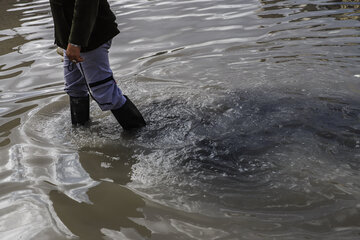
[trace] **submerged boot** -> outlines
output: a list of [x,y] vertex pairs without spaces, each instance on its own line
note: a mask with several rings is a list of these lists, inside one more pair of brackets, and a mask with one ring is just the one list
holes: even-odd
[[71,118],[72,124],[75,125],[79,124],[80,125],[85,125],[86,121],[87,123],[89,119],[89,108],[90,106],[89,97],[71,97],[70,95],[70,102]]
[[125,98],[127,99],[125,103],[122,107],[118,109],[112,110],[111,111],[121,126],[126,130],[128,130],[142,127],[146,125],[146,123],[141,114],[134,104],[132,103],[128,97],[124,95]]

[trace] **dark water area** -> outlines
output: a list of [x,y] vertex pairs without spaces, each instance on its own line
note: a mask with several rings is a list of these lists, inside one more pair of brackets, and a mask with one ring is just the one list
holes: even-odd
[[360,21],[360,0],[344,1],[320,0],[224,1],[212,0],[176,1],[114,0],[109,2],[116,16],[121,33],[113,40],[110,56],[111,65],[118,85],[136,104],[148,122],[147,127],[132,133],[124,132],[110,113],[101,111],[95,102],[91,102],[91,123],[88,127],[71,127],[68,98],[63,91],[62,61],[53,43],[53,26],[48,0],[1,0],[0,8],[0,239],[272,239],[360,239],[360,233]]

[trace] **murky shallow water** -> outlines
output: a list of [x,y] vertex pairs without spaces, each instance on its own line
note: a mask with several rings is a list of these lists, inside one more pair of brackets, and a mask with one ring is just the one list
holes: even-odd
[[124,133],[109,113],[103,113],[93,102],[91,108],[92,124],[85,128],[71,128],[67,97],[63,94],[62,65],[53,45],[52,23],[47,0],[22,1],[6,0],[1,2],[0,49],[0,167],[0,223],[0,239],[64,239],[78,236],[82,239],[342,239],[358,239],[360,235],[360,136],[359,5],[359,1],[219,1],[215,0],[177,1],[110,1],[122,33],[112,42],[111,63],[120,87],[135,101],[149,123],[147,127],[133,134]]

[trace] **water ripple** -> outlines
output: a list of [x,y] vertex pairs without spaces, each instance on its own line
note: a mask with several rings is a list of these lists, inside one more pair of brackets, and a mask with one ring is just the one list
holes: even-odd
[[[48,0],[15,1],[1,4],[1,14],[13,21],[5,21],[0,30],[0,81],[1,121],[0,125],[1,169],[0,175],[2,216],[0,220],[7,230],[1,237],[15,238],[74,237],[74,233],[87,240],[89,236],[136,239],[162,236],[185,239],[196,238],[288,239],[301,238],[353,239],[359,232],[359,148],[360,144],[359,107],[359,1],[255,0],[244,3],[234,0],[159,1],[130,0],[110,1],[122,34],[114,39],[110,55],[114,76],[123,90],[135,102],[149,123],[143,130],[130,134],[124,133],[109,113],[102,113],[92,101],[90,127],[71,128],[67,97],[62,96],[62,64],[53,44],[53,27]],[[100,226],[109,217],[118,224]],[[20,214],[27,217],[22,221],[14,222]],[[91,229],[80,223],[91,220]],[[103,198],[109,192],[113,193],[111,198]],[[69,215],[77,224],[68,221]],[[118,215],[119,206],[124,207]]]

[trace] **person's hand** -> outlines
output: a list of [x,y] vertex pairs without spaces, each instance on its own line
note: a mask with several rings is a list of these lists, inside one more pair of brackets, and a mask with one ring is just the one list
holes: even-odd
[[69,59],[71,62],[75,62],[75,63],[79,62],[83,62],[84,60],[80,55],[80,53],[81,47],[77,46],[75,46],[69,43],[66,50],[66,55]]

